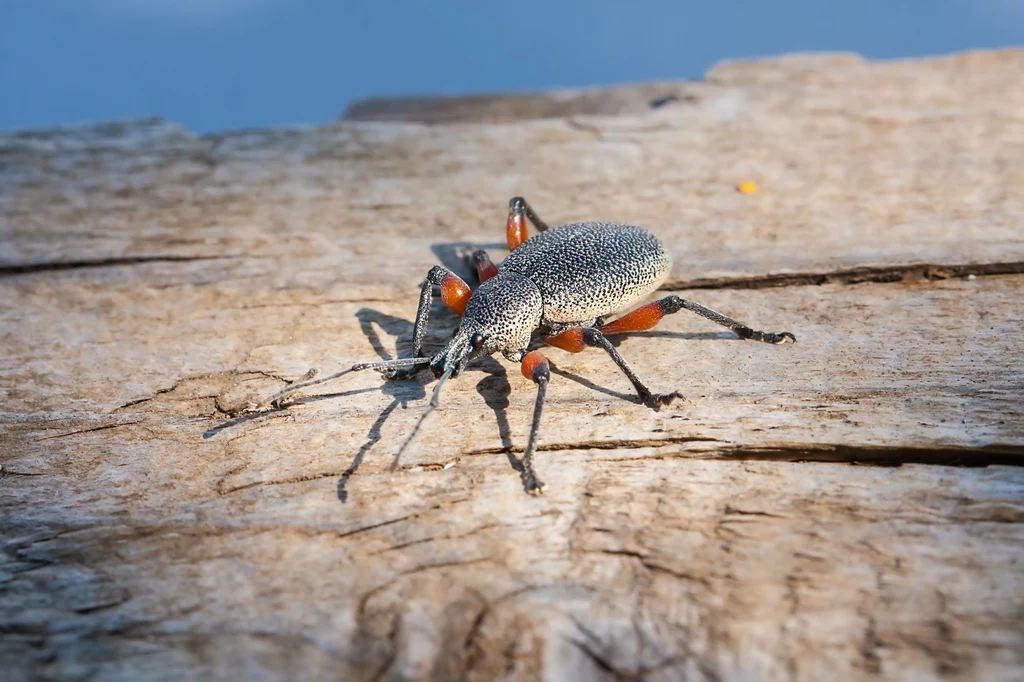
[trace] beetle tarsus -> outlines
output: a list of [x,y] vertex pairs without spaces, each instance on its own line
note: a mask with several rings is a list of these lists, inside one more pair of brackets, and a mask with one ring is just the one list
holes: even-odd
[[525,491],[529,494],[535,496],[539,495],[547,489],[547,485],[534,476],[528,476],[525,472],[521,475],[523,482]]
[[654,394],[644,383],[629,366],[621,355],[602,332],[595,328],[582,328],[583,342],[588,346],[604,349],[615,363],[633,384],[638,396],[643,404],[656,410],[665,405],[669,404],[677,397],[682,397],[680,393],[660,394]]
[[652,394],[650,393],[645,397],[642,400],[645,405],[657,411],[663,406],[668,406],[676,399],[684,399],[684,397],[679,391],[666,394]]

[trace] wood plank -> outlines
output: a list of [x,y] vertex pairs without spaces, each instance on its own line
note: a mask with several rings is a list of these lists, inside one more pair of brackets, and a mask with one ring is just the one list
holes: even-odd
[[[1024,422],[1022,198],[1024,175],[1019,49],[882,65],[838,55],[724,64],[689,89],[697,98],[618,116],[443,125],[361,123],[197,137],[170,124],[147,122],[0,136],[0,524],[0,666],[15,679],[609,679],[1018,679],[1024,667]],[[499,240],[508,195],[526,194],[550,221],[611,216],[651,225],[678,258],[668,288],[763,329],[794,331],[800,342],[780,347],[745,342],[690,314],[673,315],[656,330],[623,338],[618,349],[657,390],[681,390],[687,399],[655,413],[633,402],[628,382],[602,353],[549,353],[555,366],[536,467],[551,488],[539,499],[526,496],[511,463],[527,433],[534,387],[504,361],[482,362],[454,381],[398,459],[427,402],[429,381],[383,382],[371,373],[352,374],[305,396],[287,410],[233,418],[227,411],[275,391],[313,366],[328,374],[360,361],[408,353],[418,282],[436,259],[457,265],[459,248]],[[442,344],[457,320],[438,305],[428,345]],[[761,184],[754,196],[734,192],[741,178]]]
[[[1024,482],[1019,465],[1024,452],[1019,304],[1024,276],[929,283],[703,291],[706,302],[747,316],[765,310],[802,335],[795,347],[772,347],[729,339],[691,317],[669,317],[664,330],[620,344],[639,370],[670,387],[694,386],[690,401],[655,414],[622,398],[629,386],[600,354],[558,355],[538,468],[551,487],[541,500],[528,499],[502,448],[522,448],[533,392],[514,368],[485,367],[457,380],[392,472],[392,456],[417,421],[429,389],[422,384],[383,384],[366,374],[284,411],[236,421],[217,414],[216,406],[280,387],[270,373],[298,374],[311,356],[336,358],[336,367],[372,353],[374,334],[388,353],[408,330],[409,303],[285,305],[246,310],[219,287],[151,292],[145,316],[119,307],[110,286],[92,308],[73,296],[33,327],[91,328],[78,347],[91,348],[106,337],[149,357],[148,372],[192,366],[154,396],[134,397],[136,367],[106,352],[61,358],[62,336],[48,358],[41,347],[23,349],[26,364],[49,366],[52,384],[24,384],[7,401],[26,415],[4,426],[5,488],[8,594],[3,623],[18,661],[29,651],[53,652],[56,631],[77,632],[60,655],[25,669],[66,675],[81,658],[106,675],[110,659],[134,676],[157,668],[205,676],[239,669],[245,657],[260,655],[260,669],[289,677],[340,666],[346,679],[368,679],[385,668],[394,677],[466,675],[486,680],[512,664],[510,679],[563,678],[572,670],[657,668],[666,680],[687,672],[696,679],[819,679],[827,669],[853,679],[872,675],[1012,679],[1022,663],[1020,556]],[[898,469],[806,462],[819,459],[905,463]],[[154,323],[182,305],[181,326]],[[513,664],[500,653],[514,642]]]
[[[612,679],[614,671],[656,679],[874,679],[1015,679],[1021,667],[1021,570],[1024,468],[971,469],[910,465],[898,469],[770,462],[715,462],[676,458],[613,463],[594,461],[602,452],[572,451],[560,454],[557,488],[533,502],[494,473],[495,459],[472,458],[449,476],[400,473],[339,509],[335,476],[240,493],[161,505],[222,465],[215,461],[152,458],[149,492],[123,497],[113,464],[80,472],[94,482],[91,490],[62,493],[46,513],[33,502],[54,496],[53,477],[22,478],[14,491],[26,510],[17,524],[5,526],[2,614],[4,669],[57,677],[88,673],[106,679],[261,676],[300,678],[330,674],[342,679]],[[127,453],[115,444],[115,458],[133,468]]]
[[[656,412],[638,406],[630,383],[600,350],[574,355],[553,348],[546,351],[554,365],[544,436],[547,444],[631,442],[646,439],[672,449],[725,451],[734,448],[853,448],[846,458],[911,457],[922,447],[954,462],[970,448],[1017,461],[1024,452],[1024,379],[1021,299],[1024,295],[1024,276],[931,282],[797,287],[753,291],[725,289],[681,293],[759,327],[795,332],[799,343],[776,346],[740,341],[730,332],[686,312],[670,316],[654,331],[620,337],[619,350],[658,392],[681,391],[686,398]],[[243,283],[160,289],[137,283],[96,287],[91,280],[24,278],[3,288],[4,326],[25,332],[9,341],[7,421],[31,421],[46,436],[158,414],[215,416],[272,394],[314,366],[326,376],[357,363],[408,354],[416,300],[332,301],[287,291],[255,304]],[[422,423],[421,443],[408,452],[409,463],[449,463],[467,450],[491,453],[510,444],[520,449],[532,408],[534,389],[514,365],[493,358],[480,361],[446,387],[443,408]],[[282,442],[301,434],[333,442],[330,453],[358,451],[374,419],[395,402],[405,406],[388,419],[383,436],[394,445],[414,426],[429,391],[428,374],[412,382],[384,382],[371,371],[323,385],[281,421],[276,413],[227,428],[219,438],[234,441],[251,432],[253,449],[265,449],[269,420]],[[440,348],[458,321],[437,304],[427,348]],[[264,467],[305,466],[274,454]],[[197,438],[214,424],[200,420],[188,438]],[[46,305],[22,306],[25,301],[47,301]],[[246,476],[267,474],[262,467]]]

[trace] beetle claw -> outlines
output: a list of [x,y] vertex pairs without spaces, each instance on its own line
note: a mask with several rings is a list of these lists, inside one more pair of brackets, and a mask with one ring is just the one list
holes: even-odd
[[538,496],[547,488],[546,484],[532,476],[528,477],[524,476],[524,487],[527,493],[531,495]]
[[649,394],[643,401],[645,405],[657,411],[660,407],[669,405],[677,398],[683,399],[682,393],[677,392],[673,392],[666,394]]

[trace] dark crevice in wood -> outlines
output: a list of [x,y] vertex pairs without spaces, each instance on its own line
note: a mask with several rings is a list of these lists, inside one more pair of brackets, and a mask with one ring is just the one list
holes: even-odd
[[[287,479],[263,481],[254,481],[235,486],[227,487],[223,485],[223,480],[215,486],[216,493],[221,496],[245,490],[250,488],[264,486],[284,485],[324,479],[343,475],[345,472],[334,472],[332,471],[292,477]],[[229,472],[228,475],[238,472]],[[391,521],[381,525],[387,525]]]
[[[659,455],[617,458],[612,461],[637,461],[676,458],[782,461],[791,462],[826,462],[896,467],[905,464],[925,464],[962,467],[983,467],[992,465],[1024,466],[1024,445],[1006,444],[993,444],[977,447],[939,445],[916,447],[828,444],[794,444],[774,447],[740,446],[714,447],[708,450],[678,452],[669,456]],[[616,439],[570,443],[549,443],[537,447],[539,451],[604,450],[655,448],[684,443],[721,443],[718,439],[703,437],[673,437],[645,439]],[[489,448],[470,451],[467,455],[480,455],[518,453],[523,451],[522,447],[515,448]]]
[[[669,281],[661,289],[670,291],[704,289],[755,289],[832,284],[884,283],[926,281],[1007,275],[1024,274],[1024,260],[1011,262],[944,265],[940,264],[923,263],[889,266],[867,266],[829,272],[785,273],[740,277],[704,278]],[[242,254],[204,256],[162,255],[88,259],[69,261],[0,264],[0,278],[26,274],[148,264],[248,258]],[[351,303],[360,301],[343,299],[302,304],[291,303],[273,304],[282,306],[297,305],[320,305],[333,302]],[[365,302],[377,302],[391,300],[386,298],[371,298]]]
[[43,476],[44,474],[40,472],[33,472],[11,471],[7,469],[3,464],[0,464],[0,478],[7,476],[19,476],[26,477],[39,476]]
[[[581,441],[572,443],[550,443],[537,445],[537,451],[595,450],[608,450],[653,447],[694,442],[723,442],[718,439],[707,437],[669,437],[667,438],[637,439],[620,439]],[[523,453],[524,447],[496,447],[472,450],[465,454],[470,456],[479,455]]]
[[68,437],[105,430],[129,426],[141,423],[141,421],[130,421],[128,422],[123,422],[98,426],[44,437],[36,439],[36,442]]
[[824,444],[771,447],[751,447],[739,446],[722,450],[719,454],[719,459],[738,460],[757,460],[803,462],[825,462],[859,464],[879,466],[899,466],[905,464],[923,464],[962,467],[983,467],[992,465],[1015,466],[1024,466],[1024,445],[992,444],[975,448],[956,446],[904,447],[857,445]]
[[69,261],[0,264],[0,277],[6,277],[34,273],[98,268],[153,263],[168,263],[241,258],[242,256],[234,255],[189,256],[182,255],[155,255],[151,256],[141,256],[88,259]]
[[628,679],[633,676],[628,676],[614,668],[607,659],[589,647],[584,643],[578,640],[570,638],[567,641],[574,646],[590,660],[597,668],[606,673],[613,675],[615,680],[622,679]]
[[1024,261],[1013,262],[948,265],[921,263],[893,266],[861,267],[822,273],[793,273],[762,275],[745,277],[705,278],[689,280],[669,281],[661,288],[666,290],[717,289],[759,289],[792,286],[806,286],[830,284],[886,283],[924,281],[1020,274],[1024,274]]

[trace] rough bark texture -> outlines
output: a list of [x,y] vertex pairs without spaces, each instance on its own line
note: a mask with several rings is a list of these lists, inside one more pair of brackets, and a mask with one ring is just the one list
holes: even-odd
[[[493,104],[385,117],[450,123],[341,122],[326,127],[195,136],[174,125],[151,121],[0,136],[0,323],[3,342],[0,418],[0,666],[12,679],[642,679],[646,680],[1019,679],[1024,669],[1024,333],[1024,51],[1000,51],[877,65],[849,56],[796,57],[721,65],[703,81],[588,93],[587,107],[530,103],[494,123]],[[774,347],[745,342],[686,312],[667,318],[657,330],[621,339],[619,349],[655,390],[681,390],[687,398],[657,413],[644,409],[605,354],[548,352],[555,366],[536,467],[551,488],[540,498],[526,497],[513,465],[525,443],[535,388],[513,366],[484,360],[454,382],[400,457],[395,456],[425,407],[429,382],[383,383],[370,373],[348,375],[281,410],[231,419],[231,409],[271,394],[312,366],[330,374],[356,362],[407,353],[418,285],[437,260],[465,272],[458,255],[469,244],[488,246],[498,259],[506,201],[524,194],[550,223],[596,217],[644,224],[661,235],[676,258],[669,289],[764,329],[797,333],[798,345]],[[429,344],[440,345],[457,320],[437,306]],[[744,179],[759,183],[755,195],[735,191]]]

